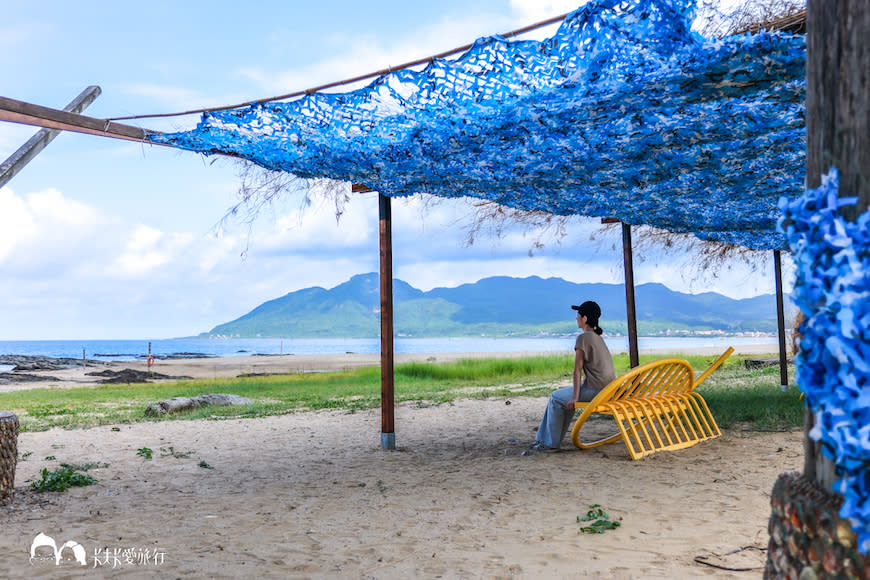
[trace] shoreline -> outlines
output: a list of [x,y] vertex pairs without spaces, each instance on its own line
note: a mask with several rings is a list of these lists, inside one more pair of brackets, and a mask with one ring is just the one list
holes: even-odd
[[[159,359],[172,358],[294,355],[301,356],[324,354],[379,354],[381,341],[377,338],[344,338],[282,339],[256,338],[252,339],[177,339],[91,340],[87,339],[32,341],[0,340],[0,356],[39,356],[80,360],[84,358],[108,362],[146,359],[150,354]],[[505,337],[443,337],[421,338],[397,336],[394,341],[394,352],[403,354],[487,352],[571,351],[576,333],[563,336]],[[667,348],[673,352],[724,345],[751,348],[757,345],[768,345],[773,351],[779,347],[774,336],[701,336],[699,337],[665,336],[637,337],[640,350]],[[627,337],[604,335],[610,351],[628,350]]]
[[[380,353],[347,353],[339,354],[298,355],[294,354],[272,355],[253,354],[228,356],[190,357],[155,359],[150,369],[146,359],[108,362],[89,360],[86,366],[78,364],[63,369],[25,370],[21,372],[29,377],[15,380],[15,373],[5,373],[0,380],[0,392],[42,388],[69,388],[104,384],[103,377],[88,374],[107,370],[118,371],[129,369],[139,373],[152,372],[156,374],[197,379],[235,378],[240,375],[273,374],[292,374],[347,370],[380,364]],[[393,356],[395,364],[414,362],[447,363],[463,359],[516,358],[570,354],[570,350],[560,351],[473,352],[421,353],[398,353]],[[671,348],[640,349],[640,355],[718,356],[730,345],[726,342],[720,347],[700,347],[680,350]],[[735,355],[778,356],[775,344],[735,345]],[[626,350],[613,350],[612,354],[625,354]],[[179,380],[175,379],[154,379],[159,380]]]

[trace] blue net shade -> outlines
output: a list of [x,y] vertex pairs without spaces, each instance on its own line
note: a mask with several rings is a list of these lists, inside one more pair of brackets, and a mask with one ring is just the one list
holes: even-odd
[[839,183],[837,171],[833,169],[823,179],[820,187],[790,201],[783,200],[781,226],[793,255],[797,271],[794,300],[806,317],[800,328],[800,350],[795,359],[798,382],[815,417],[815,426],[808,435],[823,444],[823,452],[835,463],[838,479],[833,487],[844,499],[839,515],[849,519],[858,537],[860,551],[870,554],[870,404],[870,211],[865,210],[854,223],[846,220],[839,214],[842,206],[856,204],[856,198],[839,198]]
[[195,130],[151,135],[153,141],[207,154],[226,154],[245,158],[267,169],[288,172],[303,178],[323,177],[354,182],[393,197],[422,193],[445,197],[472,196],[514,208],[566,215],[609,217],[759,249],[785,249],[784,237],[776,231],[780,197],[795,198],[804,190],[805,130],[805,37],[771,32],[717,39],[703,37],[690,30],[696,6],[690,0],[595,0],[567,16],[554,37],[541,41],[509,41],[497,36],[480,39],[457,60],[435,60],[421,71],[403,70],[382,76],[363,89],[341,94],[317,93],[291,102],[271,102],[203,115]]

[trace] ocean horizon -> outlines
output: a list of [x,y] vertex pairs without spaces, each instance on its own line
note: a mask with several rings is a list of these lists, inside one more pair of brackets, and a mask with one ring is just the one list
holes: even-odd
[[[12,340],[0,341],[0,356],[17,355],[59,358],[83,358],[107,361],[127,361],[152,356],[159,358],[194,356],[218,357],[268,355],[369,354],[380,352],[380,340],[376,338],[248,338],[241,339],[177,338],[173,339],[85,340]],[[552,352],[573,350],[574,336],[559,337],[494,338],[478,337],[434,338],[395,338],[394,351],[401,354],[452,353]],[[669,349],[678,352],[691,349],[770,344],[772,353],[779,349],[776,336],[713,336],[709,337],[638,337],[639,351]],[[605,337],[605,342],[612,351],[628,351],[628,337]]]

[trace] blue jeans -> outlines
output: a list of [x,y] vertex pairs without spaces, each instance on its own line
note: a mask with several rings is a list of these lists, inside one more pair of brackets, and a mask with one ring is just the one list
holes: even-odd
[[[574,412],[568,410],[567,405],[571,400],[573,393],[573,385],[555,390],[550,396],[536,436],[537,441],[550,448],[558,448],[570,425]],[[591,401],[598,392],[581,386],[580,395],[580,401]]]

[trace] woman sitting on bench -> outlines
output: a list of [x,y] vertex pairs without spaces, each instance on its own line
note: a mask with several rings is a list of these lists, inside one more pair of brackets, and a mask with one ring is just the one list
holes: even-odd
[[530,452],[543,452],[547,453],[559,451],[561,442],[568,429],[575,410],[574,404],[579,401],[590,402],[600,390],[614,380],[615,372],[611,354],[601,335],[603,331],[599,325],[601,310],[595,301],[587,301],[578,306],[572,304],[571,308],[577,311],[577,325],[582,331],[575,342],[575,357],[572,386],[558,389],[551,394],[537,433],[536,440],[526,454]]

